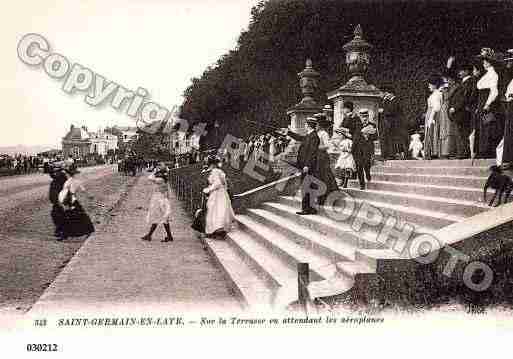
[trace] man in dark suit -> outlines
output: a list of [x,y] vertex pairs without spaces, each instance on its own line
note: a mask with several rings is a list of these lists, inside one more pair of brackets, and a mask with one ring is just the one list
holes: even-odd
[[318,160],[318,150],[320,141],[316,131],[317,125],[317,119],[310,117],[307,120],[307,135],[303,136],[288,130],[287,135],[297,141],[301,142],[298,152],[296,167],[302,171],[301,181],[303,186],[302,193],[302,210],[296,214],[301,215],[316,214],[317,210],[313,207],[314,199],[311,198],[311,194],[308,188],[304,188],[306,184],[311,185],[311,181],[306,181],[307,175],[316,176],[315,169],[318,168],[317,162]]
[[377,132],[377,127],[375,123],[371,122],[370,121],[369,109],[360,109],[358,114],[360,118],[362,124],[362,128],[361,132],[363,137],[362,145],[363,153],[361,164],[362,171],[365,175],[365,179],[369,182],[371,181],[371,177],[370,170],[373,156],[375,152],[375,148],[374,141],[378,139]]
[[[361,190],[365,189],[366,182],[371,180],[370,170],[372,154],[374,153],[374,144],[373,142],[377,137],[375,125],[368,122],[368,110],[362,111],[363,123],[361,118],[353,112],[354,106],[352,102],[348,101],[343,104],[344,119],[342,123],[342,127],[349,129],[353,140],[353,146],[352,151],[356,166],[356,170]],[[369,128],[374,127],[374,130],[366,133],[362,132],[365,127]]]
[[451,120],[455,122],[457,129],[457,135],[456,139],[457,145],[457,158],[461,159],[470,158],[470,151],[468,139],[471,131],[471,121],[473,104],[476,100],[477,93],[476,86],[476,82],[475,78],[471,76],[472,66],[466,63],[463,63],[458,66],[458,77],[460,78],[461,82],[454,91],[449,99],[449,115]]
[[383,87],[385,92],[382,99],[381,107],[379,110],[379,127],[381,151],[384,158],[389,160],[396,159],[396,155],[400,155],[400,159],[406,155],[408,148],[408,126],[405,122],[399,100],[391,91],[391,87],[389,86]]

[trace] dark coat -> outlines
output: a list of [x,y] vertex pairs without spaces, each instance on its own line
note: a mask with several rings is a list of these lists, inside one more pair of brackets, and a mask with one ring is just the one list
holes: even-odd
[[356,115],[352,114],[344,118],[342,125],[342,127],[348,128],[352,136],[353,144],[352,152],[356,163],[361,163],[370,158],[374,152],[374,145],[373,141],[377,138],[377,135],[370,135],[368,139],[366,139],[361,132],[363,125],[360,118]]
[[386,157],[390,157],[399,152],[406,152],[408,147],[409,133],[408,135],[409,125],[405,120],[400,103],[399,98],[395,97],[390,100],[383,100],[381,105],[383,110],[379,117],[379,130],[383,155]]
[[[362,136],[362,146],[364,158],[369,159],[373,156],[375,152],[375,148],[374,141],[378,139],[378,136],[376,132],[375,134],[369,134],[366,139],[365,136]],[[373,123],[369,123],[366,125],[370,125],[376,128],[376,125]],[[362,124],[362,128],[363,130],[363,126]]]
[[50,182],[49,195],[49,199],[52,204],[58,204],[58,196],[63,187],[64,183],[66,182],[67,178],[66,174],[62,171],[59,171],[51,174],[52,179],[53,179],[51,183]]
[[452,93],[449,99],[449,109],[454,107],[455,111],[453,114],[449,114],[451,120],[457,123],[466,123],[470,124],[471,120],[472,113],[474,109],[477,98],[476,79],[472,77],[467,80],[459,85],[455,89]]
[[[289,131],[288,135],[297,141],[301,142],[298,152],[297,161],[297,167],[302,170],[304,167],[308,167],[311,172],[318,167],[318,149],[320,141],[316,131],[313,131],[305,136],[294,133]],[[315,175],[314,172],[310,174]]]

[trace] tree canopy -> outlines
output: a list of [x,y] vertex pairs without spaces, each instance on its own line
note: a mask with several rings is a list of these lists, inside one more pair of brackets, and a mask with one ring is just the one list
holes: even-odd
[[509,1],[384,1],[296,0],[269,0],[258,3],[252,10],[248,29],[240,34],[236,48],[219,58],[215,66],[207,68],[200,78],[194,78],[184,93],[185,100],[181,108],[181,117],[193,123],[203,121],[211,124],[216,120],[220,125],[219,132],[242,136],[268,130],[267,125],[285,126],[289,123],[285,111],[301,99],[297,75],[305,66],[305,60],[311,57],[315,69],[321,73],[320,88],[317,98],[322,105],[328,103],[326,93],[335,89],[347,80],[343,45],[352,39],[355,26],[361,23],[366,40],[374,45],[367,81],[379,87],[384,85],[391,86],[401,101],[405,116],[413,120],[424,110],[427,94],[425,79],[431,74],[439,72],[449,56],[474,57],[482,46],[502,51],[513,47],[511,36],[513,32],[513,3]]

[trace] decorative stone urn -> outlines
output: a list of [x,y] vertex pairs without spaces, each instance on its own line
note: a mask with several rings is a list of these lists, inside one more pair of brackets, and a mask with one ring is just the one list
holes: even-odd
[[[322,112],[323,107],[317,103],[314,97],[318,89],[318,79],[320,75],[313,67],[311,59],[307,59],[305,69],[298,73],[299,80],[299,84],[303,97],[299,103],[287,110],[287,115],[290,116],[290,126],[291,130],[298,134],[305,135],[306,133],[306,118],[314,115],[317,113]],[[297,159],[297,155],[300,144],[292,139],[285,151],[277,157],[289,163],[295,163]]]
[[[346,52],[346,63],[349,76],[349,80],[337,89],[327,94],[329,100],[333,101],[334,105],[334,129],[340,128],[343,121],[343,114],[342,110],[344,101],[351,101],[354,105],[354,111],[357,113],[360,109],[365,108],[369,110],[370,118],[379,128],[378,119],[378,109],[383,93],[380,89],[373,85],[367,83],[365,76],[370,65],[370,50],[374,47],[364,39],[362,29],[359,24],[354,31],[354,38],[342,47]],[[379,144],[379,139],[375,143],[375,158],[381,158],[381,152]]]

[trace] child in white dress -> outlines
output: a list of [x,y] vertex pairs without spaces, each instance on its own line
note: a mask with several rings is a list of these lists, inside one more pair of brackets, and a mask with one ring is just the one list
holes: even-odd
[[409,146],[409,150],[413,159],[417,159],[418,160],[423,159],[424,154],[423,151],[423,144],[420,139],[420,134],[416,133],[412,135],[411,136],[411,141]]
[[337,177],[341,179],[341,184],[343,188],[347,188],[348,181],[352,176],[353,173],[356,169],[354,158],[352,154],[352,146],[353,144],[349,130],[350,129],[344,128],[340,128],[335,130],[337,133],[342,135],[342,140],[340,141],[338,146],[341,152],[335,166],[335,170],[337,174]]
[[174,240],[170,230],[171,206],[168,197],[168,170],[163,163],[154,170],[156,171],[147,178],[154,183],[154,191],[153,191],[146,219],[146,222],[151,225],[149,232],[141,240],[150,241],[154,232],[159,224],[163,224],[165,230],[167,235],[161,242],[170,242]]

